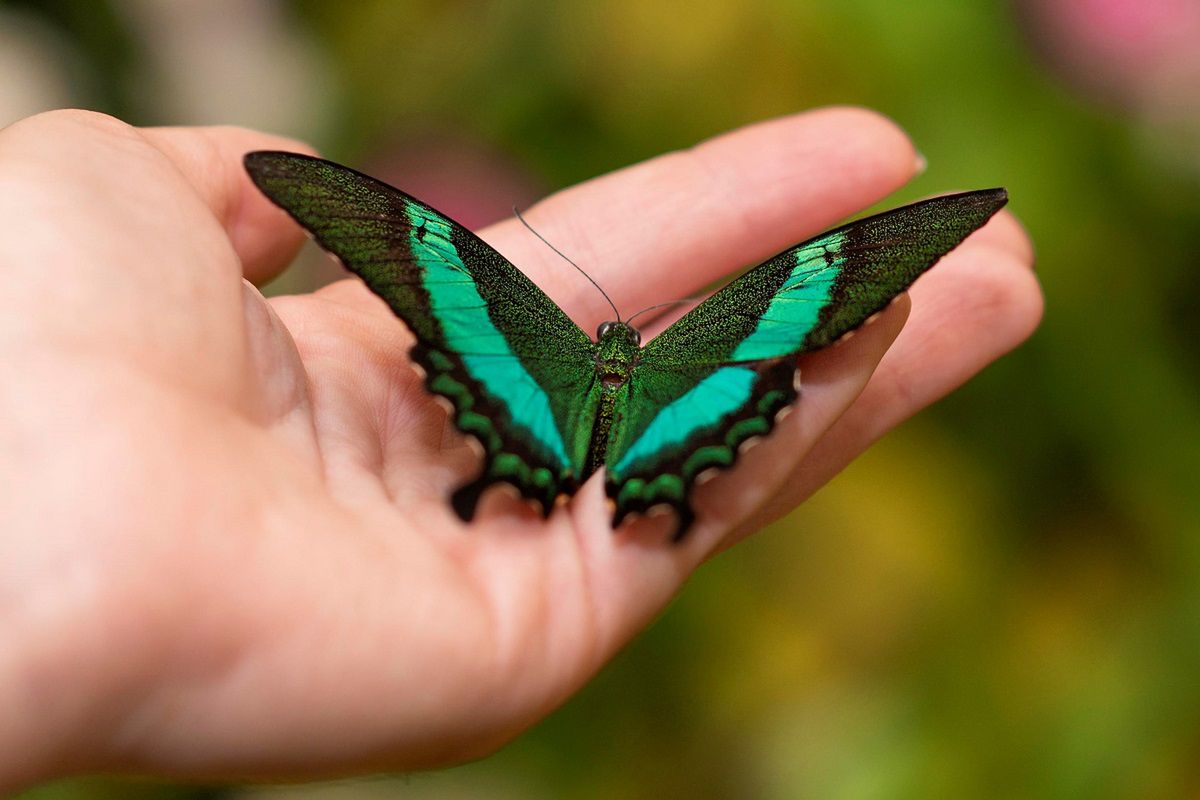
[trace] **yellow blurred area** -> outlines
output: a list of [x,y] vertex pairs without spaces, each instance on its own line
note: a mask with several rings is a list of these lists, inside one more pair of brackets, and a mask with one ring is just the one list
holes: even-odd
[[[830,103],[863,104],[890,114],[911,134],[930,169],[886,204],[953,189],[1004,184],[1035,243],[1047,301],[1046,323],[1030,343],[883,441],[796,512],[702,569],[673,606],[581,695],[492,759],[435,774],[297,787],[195,787],[102,780],[69,781],[28,792],[26,799],[227,797],[242,800],[488,798],[1178,798],[1200,796],[1200,145],[1200,99],[1175,78],[1200,64],[1200,39],[1190,37],[1191,4],[1158,0],[967,0],[958,3],[843,0],[516,2],[100,2],[92,4],[27,0],[0,5],[0,122],[67,102],[110,111],[138,124],[235,122],[307,138],[340,162],[391,165],[411,192],[484,222],[505,214],[509,204],[766,117]],[[302,291],[334,275],[310,254],[275,288]],[[1135,54],[1120,37],[1133,28],[1157,43],[1154,60]],[[419,172],[415,164],[472,164]]]

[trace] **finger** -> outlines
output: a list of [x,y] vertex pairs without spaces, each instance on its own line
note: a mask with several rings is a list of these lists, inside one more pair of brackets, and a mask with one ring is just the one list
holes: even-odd
[[243,155],[254,150],[278,150],[314,154],[312,147],[294,140],[237,127],[164,127],[141,129],[142,136],[169,158],[185,177],[221,223],[242,262],[244,276],[253,283],[261,284],[273,278],[287,266],[304,240],[303,231],[253,185],[242,165]]
[[[913,311],[907,324],[852,407],[832,425],[785,482],[783,490],[765,504],[741,530],[746,533],[788,512],[828,481],[888,430],[962,384],[992,361],[1017,346],[1035,330],[1042,313],[1042,293],[1032,270],[1032,249],[1025,233],[1010,214],[1002,212],[917,282],[911,290]],[[819,354],[811,358],[806,376],[818,377],[836,354]]]
[[[727,273],[757,262],[882,198],[906,182],[919,167],[911,142],[895,124],[871,111],[854,108],[829,108],[760,123],[716,138],[685,151],[671,153],[562,191],[539,203],[526,216],[531,224],[599,281],[625,316],[651,303],[684,297]],[[482,235],[523,268],[583,324],[611,318],[612,312],[599,292],[511,219],[487,230]]]

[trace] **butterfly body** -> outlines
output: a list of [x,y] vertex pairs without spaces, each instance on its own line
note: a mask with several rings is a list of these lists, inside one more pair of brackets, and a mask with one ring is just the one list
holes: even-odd
[[701,475],[732,466],[746,443],[770,432],[778,415],[795,401],[796,355],[826,346],[860,325],[1005,204],[1004,190],[970,192],[926,201],[852,223],[784,251],[740,276],[643,346],[639,332],[625,321],[609,321],[590,338],[519,270],[474,234],[415,198],[349,168],[298,154],[265,152],[248,154],[245,164],[256,184],[384,300],[417,338],[409,357],[424,369],[426,389],[450,401],[454,425],[480,442],[484,452],[482,473],[452,494],[452,505],[462,519],[471,520],[482,493],[494,483],[508,483],[547,513],[602,467],[616,527],[630,514],[667,504],[678,514],[677,540],[695,520],[689,495]]
[[601,324],[598,329],[595,359],[595,372],[597,397],[595,419],[591,434],[585,479],[604,465],[613,423],[623,405],[622,400],[627,398],[630,382],[640,356],[640,332],[625,323],[610,321]]

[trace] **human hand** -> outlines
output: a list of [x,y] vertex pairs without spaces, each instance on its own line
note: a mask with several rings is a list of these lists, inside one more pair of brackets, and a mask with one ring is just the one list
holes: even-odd
[[[731,471],[697,490],[698,525],[680,547],[664,542],[672,522],[648,520],[611,534],[599,475],[546,521],[499,491],[487,494],[472,525],[459,523],[446,499],[478,466],[477,458],[407,364],[410,336],[384,305],[355,280],[340,281],[311,295],[264,300],[252,286],[281,270],[301,240],[299,230],[251,186],[240,156],[254,149],[304,149],[293,142],[236,129],[135,129],[98,114],[55,111],[0,130],[0,257],[6,280],[0,299],[0,359],[9,373],[0,390],[0,638],[0,791],[68,772],[104,770],[207,777],[293,777],[376,769],[412,769],[463,760],[496,748],[560,704],[654,616],[701,561],[799,503],[889,428],[947,392],[1031,333],[1041,311],[1028,242],[1004,212],[933,268],[903,299],[845,343],[803,358],[804,389],[795,412]],[[830,108],[757,125],[558,193],[526,215],[539,231],[588,270],[624,310],[677,298],[830,226],[902,185],[917,168],[913,148],[895,127],[868,111]],[[606,315],[603,297],[510,220],[482,232],[589,330]]]

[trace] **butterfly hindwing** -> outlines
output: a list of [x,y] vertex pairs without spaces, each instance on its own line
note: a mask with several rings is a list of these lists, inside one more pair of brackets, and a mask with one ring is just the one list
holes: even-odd
[[648,343],[635,369],[622,413],[624,424],[611,434],[606,455],[607,491],[616,504],[615,523],[626,515],[664,502],[675,508],[681,520],[676,536],[682,536],[693,517],[689,498],[695,479],[707,469],[731,467],[743,441],[770,432],[778,412],[795,398],[793,376],[796,355],[829,345],[881,310],[935,262],[990,218],[1006,201],[1005,191],[996,189],[935,198],[854,222],[791,248],[743,274]]
[[306,228],[323,248],[335,254],[402,318],[416,338],[411,358],[425,369],[427,389],[451,401],[455,426],[482,442],[486,462],[482,475],[456,492],[453,503],[463,519],[470,519],[482,489],[495,482],[509,482],[525,496],[540,501],[547,514],[558,495],[575,491],[585,466],[595,402],[593,343],[532,281],[473,233],[421,202],[381,182],[331,162],[292,153],[258,152],[246,156],[246,167],[258,187]]
[[778,358],[715,367],[645,360],[634,369],[634,378],[620,410],[624,424],[610,436],[606,460],[607,492],[616,505],[613,522],[615,528],[630,512],[641,512],[661,503],[672,505],[678,516],[676,539],[683,537],[694,518],[689,499],[695,478],[710,468],[724,469],[733,465],[741,443],[771,431],[776,414],[795,399],[793,358]]

